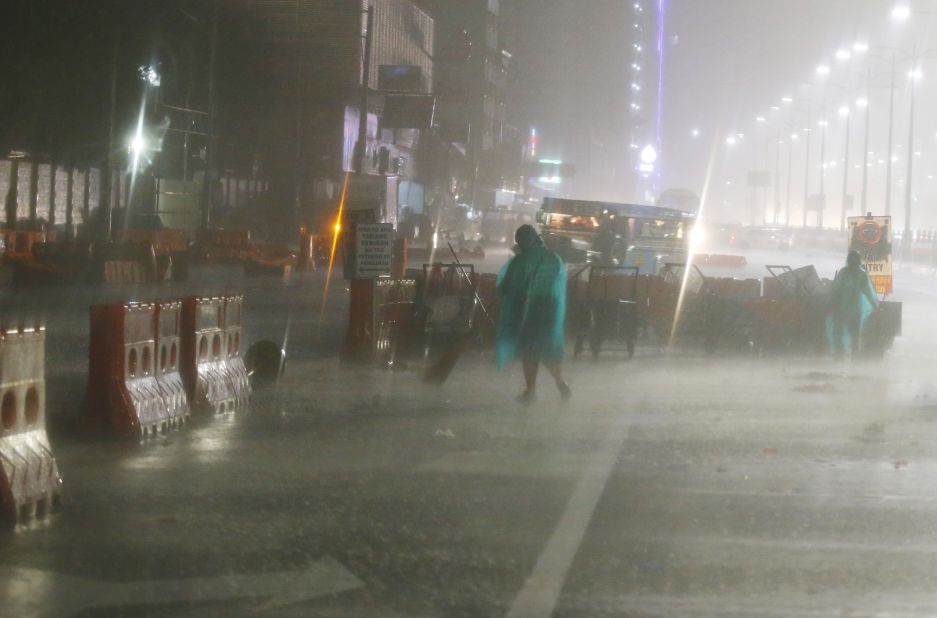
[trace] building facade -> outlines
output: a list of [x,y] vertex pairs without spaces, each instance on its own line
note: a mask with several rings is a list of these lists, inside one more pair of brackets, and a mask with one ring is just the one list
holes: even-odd
[[501,40],[501,0],[419,0],[435,19],[439,42],[436,58],[436,91],[438,99],[438,137],[445,144],[451,144],[464,160],[462,165],[451,165],[453,191],[464,201],[482,207],[494,205],[495,191],[503,185],[504,136],[507,80],[512,57]]
[[369,3],[374,5],[371,62],[367,82],[369,89],[364,174],[395,175],[407,180],[420,177],[415,153],[420,141],[419,129],[384,129],[381,124],[386,98],[380,90],[382,67],[396,66],[411,67],[419,74],[419,90],[429,93],[433,87],[434,22],[428,13],[409,0],[242,0],[256,23],[272,74],[269,100],[261,111],[261,164],[270,183],[271,202],[303,219],[333,208],[340,194],[343,174],[351,170],[357,137],[366,30],[366,14]]

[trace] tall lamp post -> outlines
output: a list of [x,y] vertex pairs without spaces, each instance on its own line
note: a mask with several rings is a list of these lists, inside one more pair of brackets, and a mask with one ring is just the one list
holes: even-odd
[[848,194],[849,160],[851,118],[850,107],[844,106],[839,109],[839,115],[845,119],[845,134],[843,176],[843,189],[841,201],[840,232],[845,230]]
[[922,76],[922,72],[918,67],[913,67],[909,74],[910,90],[909,133],[908,139],[907,170],[905,192],[905,211],[904,230],[902,238],[902,249],[905,256],[911,244],[911,213],[913,174],[914,151],[914,129],[915,121],[916,85]]

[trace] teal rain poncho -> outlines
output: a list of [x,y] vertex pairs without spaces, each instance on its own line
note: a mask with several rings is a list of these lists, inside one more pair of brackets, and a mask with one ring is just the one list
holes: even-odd
[[837,272],[832,288],[831,297],[831,313],[827,322],[827,334],[831,350],[836,353],[856,350],[859,344],[858,340],[854,341],[854,335],[860,337],[865,322],[877,306],[878,302],[875,289],[867,271],[860,267],[854,268],[846,267]]
[[558,255],[545,247],[542,240],[531,226],[522,226],[517,235],[519,254],[508,262],[498,275],[497,287],[500,300],[500,313],[496,343],[498,366],[503,367],[515,359],[554,362],[561,360],[564,346],[564,327],[566,308],[566,272],[564,263]]

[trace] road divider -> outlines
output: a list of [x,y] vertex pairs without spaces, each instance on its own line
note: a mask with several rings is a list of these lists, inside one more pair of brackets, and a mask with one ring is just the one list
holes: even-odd
[[[123,303],[91,307],[89,359],[89,380],[82,413],[83,425],[87,430],[104,431],[120,436],[145,438],[178,427],[189,415],[188,403],[179,400],[169,368],[172,352],[171,337],[161,337],[158,315],[160,306],[155,303]],[[164,346],[168,346],[166,353],[166,374],[159,370]],[[157,340],[161,344],[157,353]],[[167,316],[173,311],[167,308]],[[163,377],[162,385],[157,377]]]
[[19,526],[46,519],[58,505],[63,483],[46,433],[45,394],[45,328],[21,326],[17,328],[0,328],[0,517],[8,525]]

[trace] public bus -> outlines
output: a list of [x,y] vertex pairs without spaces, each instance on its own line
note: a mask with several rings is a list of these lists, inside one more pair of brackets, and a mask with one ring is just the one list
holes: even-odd
[[543,237],[548,246],[570,263],[601,263],[637,267],[642,274],[655,274],[666,262],[684,262],[687,258],[696,217],[694,212],[654,206],[566,199],[546,197],[538,217]]

